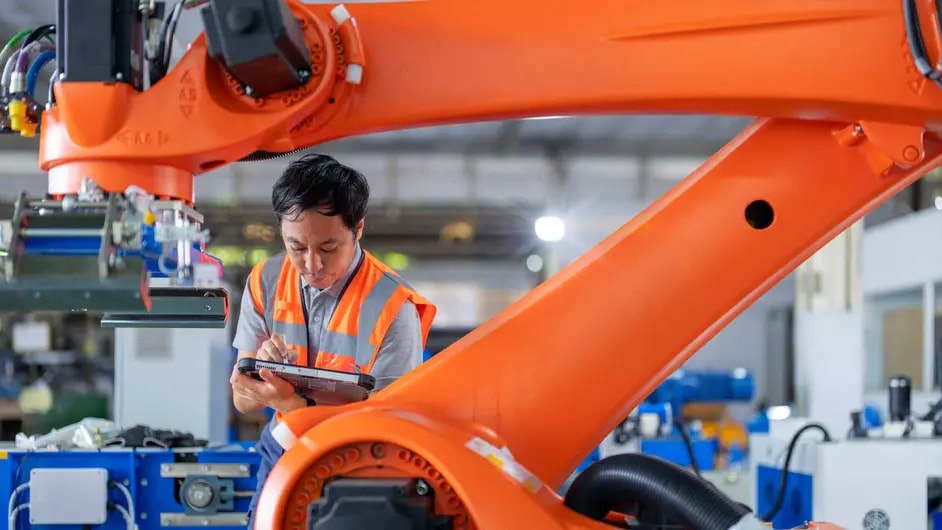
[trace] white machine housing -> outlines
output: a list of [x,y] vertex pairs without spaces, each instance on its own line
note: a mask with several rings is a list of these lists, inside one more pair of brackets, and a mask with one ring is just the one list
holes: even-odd
[[[812,520],[829,522],[848,529],[875,530],[934,530],[927,512],[928,481],[942,478],[942,441],[935,439],[873,439],[843,440],[827,443],[820,442],[820,435],[810,430],[796,445],[789,468],[793,472],[812,476]],[[759,465],[782,469],[790,437],[773,434],[753,434],[750,438],[750,457],[751,476],[755,479]],[[753,482],[751,505],[758,506],[759,485]]]
[[[226,328],[115,328],[115,361],[114,420],[121,429],[143,424],[156,429],[169,429],[190,433],[197,438],[208,440],[212,444],[226,444],[229,438],[229,427],[232,405],[229,382],[234,362],[230,330],[237,323],[231,316]],[[233,294],[232,286],[220,285]]]

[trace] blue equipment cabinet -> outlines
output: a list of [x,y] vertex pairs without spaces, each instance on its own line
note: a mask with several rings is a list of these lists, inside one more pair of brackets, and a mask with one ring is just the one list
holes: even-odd
[[[246,511],[256,487],[259,456],[251,447],[236,445],[225,449],[178,450],[126,449],[43,451],[12,450],[0,453],[0,493],[14,508],[16,519],[9,530],[85,530],[89,529],[122,530],[129,528],[124,512],[132,516],[139,530],[154,530],[168,528],[194,529],[198,528],[245,529],[247,525]],[[105,498],[109,501],[105,523],[88,524],[88,512],[103,511],[95,501]],[[107,474],[107,485],[93,481],[78,483],[95,474],[95,467]],[[71,524],[70,516],[82,519],[79,524]],[[51,524],[50,519],[58,519],[60,524]],[[9,507],[5,513],[10,522]]]
[[746,402],[753,398],[754,392],[754,381],[752,376],[746,369],[737,369],[730,371],[693,371],[682,369],[673,374],[645,399],[645,403],[652,404],[669,404],[671,414],[675,417],[679,416],[684,404],[691,403]]
[[692,448],[689,450],[674,422],[681,418],[684,405],[694,403],[744,402],[752,400],[754,393],[754,383],[752,375],[744,369],[736,369],[729,371],[699,371],[680,369],[673,374],[651,393],[638,408],[638,413],[642,415],[657,415],[661,426],[669,426],[670,434],[666,436],[642,439],[640,446],[641,452],[659,457],[676,463],[683,466],[691,465],[690,453],[692,449],[699,470],[708,471],[713,469],[715,457],[721,448],[718,440],[701,438],[696,431],[689,432]]
[[[797,528],[813,520],[813,476],[808,474],[790,471],[788,475],[786,488],[782,505],[771,521],[774,528]],[[757,487],[755,513],[766,514],[774,506],[782,479],[782,472],[780,468],[762,465],[756,465],[755,487]]]

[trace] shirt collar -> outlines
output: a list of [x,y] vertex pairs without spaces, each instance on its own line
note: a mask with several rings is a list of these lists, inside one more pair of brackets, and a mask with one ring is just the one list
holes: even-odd
[[[358,266],[363,254],[359,241],[355,241],[355,247],[354,254],[350,264],[345,272],[336,282],[326,289],[327,293],[334,297],[338,297],[343,289],[346,285]],[[301,276],[301,284],[303,289],[308,290],[314,294],[324,291],[311,286]]]

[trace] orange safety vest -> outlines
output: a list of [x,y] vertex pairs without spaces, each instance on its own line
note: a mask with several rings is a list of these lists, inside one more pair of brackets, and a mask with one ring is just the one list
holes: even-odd
[[255,307],[264,317],[270,333],[278,333],[283,336],[288,347],[299,352],[297,365],[341,371],[369,373],[374,365],[380,344],[402,305],[408,300],[415,305],[420,319],[423,349],[437,310],[436,306],[418,294],[391,268],[364,250],[357,266],[340,295],[326,329],[322,334],[313,365],[310,361],[306,312],[301,294],[301,277],[283,252],[254,266],[250,274],[249,288]]

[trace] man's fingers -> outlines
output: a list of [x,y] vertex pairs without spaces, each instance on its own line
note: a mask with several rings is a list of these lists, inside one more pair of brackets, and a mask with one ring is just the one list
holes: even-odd
[[257,353],[257,358],[261,360],[276,362],[282,362],[282,356],[275,345],[270,341],[265,341],[259,349]]
[[270,370],[266,368],[259,369],[259,375],[263,380],[266,383],[277,385],[278,382],[282,382],[284,381]]
[[270,387],[265,390],[270,390],[273,395],[268,396],[269,398],[280,397],[285,397],[294,393],[294,386],[290,383],[276,374],[267,369],[263,369],[258,372],[268,386]]
[[233,393],[260,403],[263,403],[264,399],[258,389],[265,387],[266,383],[252,379],[243,375],[237,375],[232,385]]
[[277,333],[273,333],[269,341],[274,345],[277,350],[277,353],[281,354],[282,356],[285,355],[287,348],[286,343],[283,336]]
[[284,361],[288,363],[293,363],[292,364],[297,362],[299,358],[299,352],[295,350],[288,350],[285,356]]

